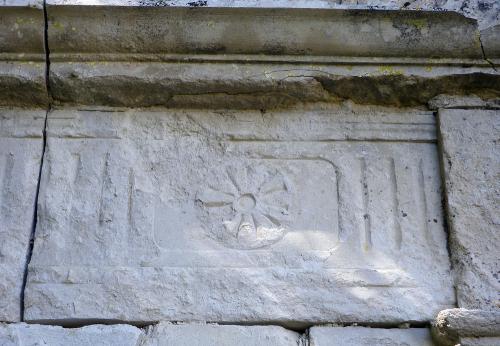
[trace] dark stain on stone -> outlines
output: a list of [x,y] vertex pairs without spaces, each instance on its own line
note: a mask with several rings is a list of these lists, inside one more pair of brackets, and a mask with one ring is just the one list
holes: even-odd
[[208,5],[208,2],[205,0],[197,0],[199,1],[195,1],[187,3],[188,6],[193,7],[203,7]]
[[478,3],[478,7],[480,11],[484,12],[490,10],[492,8],[492,4],[484,1],[479,1]]
[[216,44],[210,44],[202,46],[194,47],[193,50],[197,53],[206,54],[210,54],[223,53],[226,51],[226,47],[224,45],[215,43]]
[[278,44],[270,44],[268,43],[263,46],[262,53],[270,55],[281,55],[286,53],[286,49],[285,46]]
[[171,1],[167,0],[140,0],[139,3],[140,6],[146,6],[163,7],[167,7],[172,5]]

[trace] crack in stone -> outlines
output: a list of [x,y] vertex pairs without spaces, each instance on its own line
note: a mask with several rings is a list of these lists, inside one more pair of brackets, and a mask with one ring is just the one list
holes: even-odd
[[495,72],[497,72],[496,65],[488,58],[484,49],[484,47],[482,41],[481,34],[479,31],[478,38],[480,45],[483,58],[492,68]]
[[34,205],[34,210],[32,224],[29,241],[28,248],[26,255],[25,266],[20,296],[20,320],[24,323],[25,301],[25,293],[27,282],[29,264],[30,264],[33,253],[34,244],[38,215],[38,202],[41,183],[41,179],[43,166],[47,143],[47,126],[48,114],[50,113],[52,105],[51,106],[52,99],[50,89],[50,81],[49,77],[50,69],[50,61],[49,57],[50,53],[48,42],[48,20],[46,4],[46,0],[43,3],[44,27],[44,39],[45,61],[46,66],[45,69],[45,82],[48,99],[48,103],[45,115],[44,126],[42,132],[42,150],[40,159],[40,163]]

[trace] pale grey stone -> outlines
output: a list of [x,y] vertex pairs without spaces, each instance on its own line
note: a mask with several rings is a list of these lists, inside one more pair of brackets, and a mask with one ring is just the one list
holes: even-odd
[[398,329],[388,329],[357,327],[312,327],[309,332],[310,346],[370,346],[374,345],[385,346],[432,346],[433,343],[428,329],[424,328]]
[[142,339],[143,333],[140,329],[129,325],[113,325],[109,326],[101,325],[92,325],[79,328],[64,328],[57,326],[33,325],[22,323],[17,324],[0,324],[0,345],[5,346],[39,346],[43,345],[52,346],[112,346],[116,345],[125,346],[137,346]]
[[500,302],[500,284],[498,278],[500,267],[498,256],[500,252],[500,178],[500,159],[499,152],[500,110],[450,110],[439,111],[439,124],[441,136],[450,232],[452,258],[455,264],[458,305],[463,308],[493,310],[498,309]]
[[247,326],[225,325],[203,324],[175,324],[161,323],[149,329],[146,341],[142,346],[232,346],[236,345],[245,346],[298,346],[302,345],[302,338],[298,333],[276,326]]
[[69,322],[90,319],[150,322],[161,320],[298,324],[338,321],[367,321],[375,322],[429,321],[441,310],[455,305],[441,207],[441,195],[433,113],[424,111],[358,107],[348,104],[272,112],[171,110],[158,111],[114,110],[95,111],[57,110],[49,114],[48,139],[39,200],[39,219],[26,292],[26,320]]
[[42,133],[45,115],[45,110],[0,109],[0,321],[19,321],[21,317],[21,294],[30,237],[34,220],[35,200],[42,150]]
[[461,338],[460,341],[460,346],[500,346],[500,337],[488,337],[478,338],[469,337],[465,338]]
[[444,95],[439,95],[429,101],[428,106],[429,108],[437,111],[442,108],[450,108],[469,109],[467,108],[475,109],[479,108],[494,109],[500,109],[500,99],[483,99],[475,95],[452,95],[442,94]]
[[3,0],[0,4],[0,8],[2,8],[2,10],[7,7],[29,7],[41,9],[43,8],[43,0]]

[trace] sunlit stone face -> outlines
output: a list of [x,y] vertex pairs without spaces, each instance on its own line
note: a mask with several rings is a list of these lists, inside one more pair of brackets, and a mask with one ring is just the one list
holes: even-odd
[[[56,111],[50,114],[47,162],[43,174],[39,229],[26,292],[30,303],[26,313],[27,319],[74,318],[104,318],[137,321],[169,320],[319,322],[351,319],[367,321],[423,321],[432,318],[440,309],[454,304],[442,219],[440,185],[433,114],[417,111],[398,113],[365,108],[347,113],[337,107],[331,110],[274,112],[230,111],[226,113],[202,111],[135,112],[108,112]],[[53,289],[64,289],[65,295],[49,295]]]

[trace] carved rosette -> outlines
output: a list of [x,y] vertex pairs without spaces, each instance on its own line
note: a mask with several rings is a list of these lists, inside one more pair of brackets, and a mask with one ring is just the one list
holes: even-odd
[[285,235],[290,218],[291,198],[291,187],[285,176],[278,169],[262,165],[234,166],[228,166],[219,170],[210,180],[207,187],[197,195],[198,204],[202,213],[202,219],[210,237],[217,240],[227,247],[241,249],[258,249],[276,243]]

